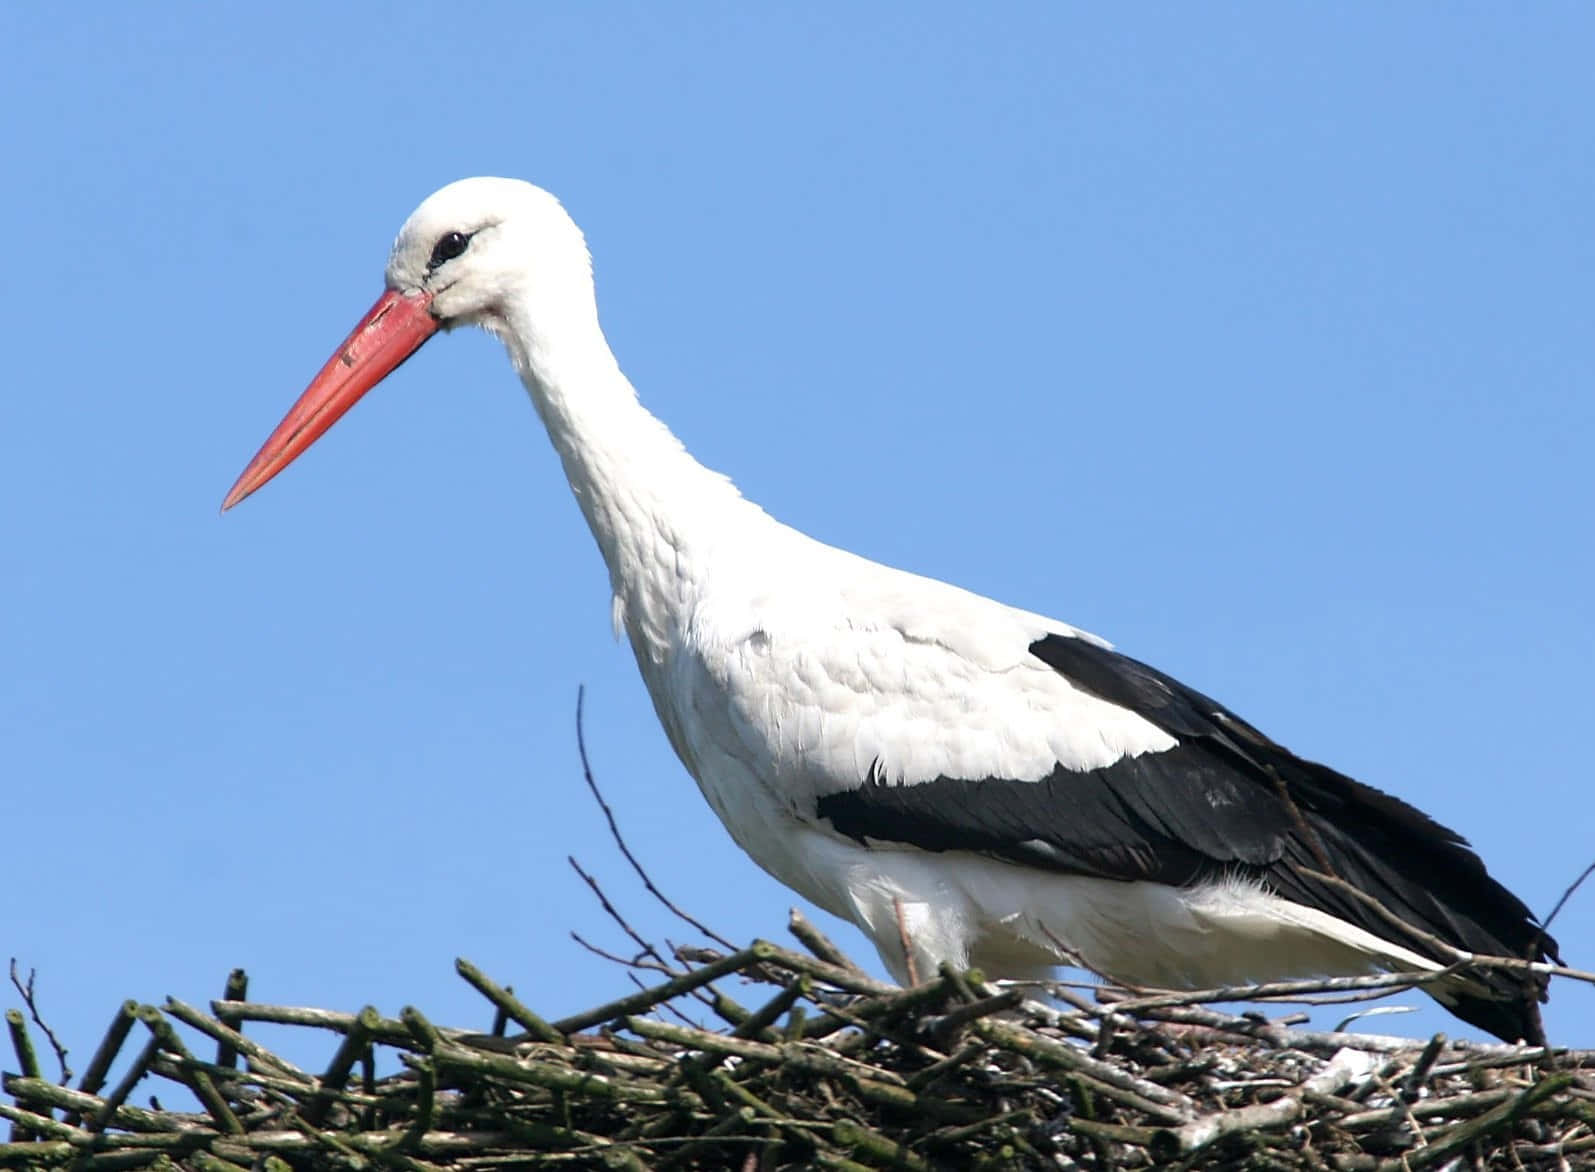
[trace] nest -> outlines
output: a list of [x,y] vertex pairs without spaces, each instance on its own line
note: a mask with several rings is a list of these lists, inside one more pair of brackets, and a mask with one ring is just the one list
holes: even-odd
[[[21,1072],[1,1075],[12,1142],[0,1144],[0,1168],[65,1168],[87,1172],[181,1168],[204,1172],[395,1169],[798,1169],[1297,1169],[1386,1172],[1427,1169],[1595,1169],[1595,1051],[1343,1033],[1362,1011],[1329,1032],[1301,1029],[1306,1013],[1276,1018],[1222,1008],[1235,1000],[1319,1004],[1362,1001],[1433,981],[1435,972],[1303,981],[1152,996],[1116,986],[993,987],[977,972],[943,972],[910,990],[879,983],[795,911],[788,926],[804,952],[758,941],[741,950],[665,897],[629,848],[588,764],[578,696],[578,741],[584,777],[622,855],[657,903],[719,949],[659,947],[637,931],[576,859],[569,862],[636,950],[618,957],[571,933],[580,945],[623,966],[637,991],[575,1015],[547,1021],[464,959],[456,967],[494,1011],[488,1032],[438,1027],[413,1007],[390,1019],[371,1006],[354,1013],[249,1002],[246,974],[235,970],[209,1013],[171,998],[162,1007],[125,1002],[74,1089],[64,1048],[38,1012],[32,978],[11,980],[62,1067],[59,1082],[45,1078],[23,1012],[5,1013]],[[330,1055],[319,1072],[302,1069],[246,1034],[252,1022],[323,1034]],[[1443,972],[1508,967],[1591,984],[1595,973],[1504,958],[1463,958]],[[136,1090],[177,1085],[203,1110],[187,1112],[132,1105]],[[109,1092],[109,1076],[139,1025],[143,1043]],[[1593,872],[1593,863],[1566,891],[1546,922]]]
[[[1595,1052],[1297,1029],[1300,1019],[1218,1009],[1239,995],[1353,998],[1403,982],[1399,977],[1360,978],[1149,997],[1103,985],[1090,1000],[1065,985],[1048,1004],[952,970],[912,990],[878,983],[795,913],[791,926],[805,952],[761,942],[731,953],[682,948],[671,958],[627,961],[664,979],[585,1012],[549,1022],[464,960],[457,969],[489,1002],[495,1019],[486,1033],[437,1027],[414,1008],[388,1019],[369,1006],[355,1014],[248,1002],[241,971],[207,1012],[172,999],[161,1007],[125,1003],[76,1088],[44,1078],[22,1013],[7,1013],[21,1073],[4,1075],[12,1142],[0,1144],[0,1167],[99,1169],[482,1169],[541,1167],[628,1169],[1056,1169],[1219,1168],[1372,1170],[1595,1167],[1595,1073]],[[274,1023],[326,1034],[327,1064],[307,1072],[247,1036],[250,1023]],[[137,1091],[168,1083],[184,1087],[203,1110],[184,1112],[132,1105]],[[136,1038],[144,1043],[115,1087],[104,1089],[116,1057]]]

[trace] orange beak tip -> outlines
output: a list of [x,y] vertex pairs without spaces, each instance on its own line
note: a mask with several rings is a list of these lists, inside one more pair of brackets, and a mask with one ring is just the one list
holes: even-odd
[[365,394],[412,355],[441,325],[430,313],[431,294],[388,290],[382,295],[318,373],[230,489],[220,508],[223,514],[264,485],[304,452]]

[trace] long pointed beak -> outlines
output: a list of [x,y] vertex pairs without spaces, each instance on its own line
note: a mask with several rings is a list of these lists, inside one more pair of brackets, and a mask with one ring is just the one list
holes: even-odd
[[307,449],[360,398],[413,354],[440,326],[430,312],[431,293],[385,292],[323,367],[235,482],[221,506],[225,512],[264,485]]

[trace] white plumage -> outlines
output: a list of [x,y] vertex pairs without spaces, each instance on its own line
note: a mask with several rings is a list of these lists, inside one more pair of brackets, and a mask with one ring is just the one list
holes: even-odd
[[[1554,954],[1554,945],[1454,835],[1392,799],[1290,755],[1221,707],[1068,625],[836,550],[775,521],[695,460],[639,402],[601,333],[583,237],[551,195],[521,181],[472,178],[429,197],[402,227],[387,268],[387,292],[323,370],[228,495],[229,507],[271,478],[436,329],[478,324],[501,338],[534,401],[610,572],[617,628],[625,632],[669,741],[736,842],[775,878],[865,931],[899,981],[925,977],[944,961],[1001,976],[1035,976],[1066,960],[1134,984],[1185,986],[1387,967],[1434,968],[1442,958],[1312,875],[1326,868],[1459,948]],[[1440,991],[1452,1009],[1498,1033],[1533,1034],[1536,987],[1521,981]]]

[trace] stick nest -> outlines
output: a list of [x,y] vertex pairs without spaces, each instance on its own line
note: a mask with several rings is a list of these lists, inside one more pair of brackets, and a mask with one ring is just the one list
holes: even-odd
[[[801,953],[761,941],[737,952],[678,949],[671,964],[630,962],[659,982],[581,1014],[548,1022],[464,960],[458,969],[497,1013],[487,1033],[436,1027],[414,1008],[388,1019],[370,1006],[354,1014],[251,1003],[239,972],[207,1013],[172,999],[161,1007],[125,1003],[76,1089],[53,1082],[43,1075],[22,1013],[6,1014],[21,1072],[3,1075],[12,1142],[0,1144],[0,1167],[194,1170],[600,1168],[1066,1169],[1219,1168],[1368,1170],[1595,1167],[1595,1052],[1408,1039],[1295,1029],[1294,1020],[1218,1009],[1241,994],[1352,999],[1396,979],[1367,978],[1149,997],[1103,986],[1090,1001],[1064,986],[1050,1004],[954,971],[908,991],[874,981],[796,914]],[[307,1072],[249,1038],[249,1023],[278,1023],[326,1035],[324,1068]],[[202,1109],[188,1113],[132,1104],[167,1081],[185,1088]],[[108,1092],[108,1075],[122,1050],[132,1061]]]

